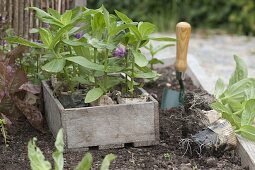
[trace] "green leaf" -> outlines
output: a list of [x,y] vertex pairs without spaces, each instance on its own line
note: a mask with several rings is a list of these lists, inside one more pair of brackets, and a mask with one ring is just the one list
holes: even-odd
[[110,23],[110,17],[109,13],[106,8],[102,5],[101,7],[103,10],[104,19],[107,31],[108,29],[108,32],[111,26]]
[[216,98],[217,100],[219,98],[224,91],[225,87],[224,82],[221,78],[219,78],[216,83],[215,88],[214,95]]
[[54,166],[55,170],[63,170],[64,164],[64,160],[63,156],[64,146],[63,131],[62,127],[58,132],[55,143],[56,150],[54,151],[52,155],[54,162]]
[[149,72],[145,72],[147,73],[142,72],[138,72],[134,74],[135,78],[144,78],[149,79],[154,78],[159,76],[159,74],[155,71],[151,71]]
[[88,44],[80,41],[78,40],[64,39],[63,42],[68,45],[73,46],[88,46]]
[[241,121],[241,126],[248,125],[252,125],[253,122],[255,117],[255,99],[252,99],[246,102],[244,110],[242,114]]
[[37,140],[38,139],[34,138],[33,139],[29,141],[28,146],[28,157],[30,161],[30,165],[32,170],[49,170],[51,169],[51,165],[50,162],[46,161],[44,156],[41,150],[36,146],[36,142]]
[[70,24],[63,27],[64,28],[59,29],[55,36],[54,35],[53,40],[50,46],[50,49],[53,49],[55,46],[61,39],[66,32],[70,31],[73,27],[73,26],[74,25]]
[[62,71],[65,65],[66,61],[64,58],[58,58],[54,59],[47,63],[43,66],[42,65],[42,70],[44,70],[48,72],[52,72],[56,73]]
[[250,140],[255,141],[255,127],[250,125],[244,125],[246,126],[241,126],[241,128],[237,131],[240,132],[242,136]]
[[77,57],[70,57],[66,58],[66,60],[71,61],[84,67],[89,69],[101,71],[104,71],[104,66],[102,65],[97,64],[90,61],[84,57],[80,56],[75,56]]
[[229,86],[230,86],[238,82],[243,79],[247,78],[248,74],[247,67],[244,61],[239,57],[235,55],[234,54],[234,59],[236,63],[236,68],[229,81]]
[[61,19],[61,15],[60,14],[57,10],[50,8],[47,9],[49,14],[50,14],[54,17],[60,20]]
[[92,166],[93,158],[91,154],[90,153],[86,153],[82,160],[79,162],[78,166],[75,167],[75,170],[90,170]]
[[229,106],[234,114],[234,112],[239,112],[243,110],[244,108],[244,107],[241,102],[230,99],[229,98],[226,102]]
[[154,58],[150,60],[149,63],[150,64],[164,64],[164,62],[156,58]]
[[104,93],[104,91],[100,88],[94,88],[90,90],[89,90],[85,98],[85,103],[90,103],[96,100],[101,97]]
[[93,17],[91,22],[92,32],[96,38],[100,38],[100,37],[105,29],[106,25],[105,26],[104,15],[101,13],[96,13]]
[[44,44],[49,47],[52,42],[52,35],[47,29],[43,28],[39,28],[39,31],[40,37]]
[[114,10],[118,17],[124,22],[128,24],[128,23],[132,23],[133,22],[129,17],[128,18],[126,14],[125,16],[125,14],[120,12],[116,10]]
[[17,43],[21,45],[32,47],[37,48],[45,48],[45,46],[41,44],[29,41],[20,37],[16,37],[15,36],[11,37],[8,37],[4,39],[6,40],[10,43]]
[[140,22],[138,25],[138,29],[142,37],[144,38],[148,37],[148,35],[152,34],[154,31],[155,33],[156,27],[155,25],[148,22]]
[[115,27],[112,28],[109,33],[109,36],[113,36],[118,34],[120,32],[124,30],[133,26],[135,25],[133,24],[122,24],[122,25]]
[[117,77],[108,77],[108,78],[107,80],[103,80],[98,82],[99,86],[105,91],[108,91],[113,87],[121,83],[122,81],[123,80]]
[[213,103],[212,102],[211,106],[213,109],[220,113],[224,113],[231,114],[232,113],[231,110],[227,107],[223,105],[223,104],[218,101],[217,101]]
[[139,67],[143,67],[148,65],[148,61],[144,55],[134,50],[132,50],[133,55],[135,60],[135,62]]
[[248,88],[250,89],[246,89],[244,93],[245,93],[245,100],[254,99],[255,99],[255,88]]
[[231,99],[239,102],[243,102],[245,98],[245,92],[246,90],[251,88],[255,88],[255,79],[253,78],[245,78],[247,79],[243,79],[229,87],[225,91],[220,99],[225,102],[226,101],[229,99]]
[[[133,21],[123,13],[119,12],[120,11],[115,10],[115,12],[117,15],[124,23],[129,24],[133,23]],[[130,27],[131,32],[134,34],[135,34],[136,37],[141,40],[142,38],[142,36],[139,31],[137,27],[135,26],[131,26],[133,27]]]
[[114,154],[110,154],[106,155],[106,157],[104,159],[100,168],[100,170],[109,170],[110,163],[117,158],[116,157]]
[[155,38],[151,37],[148,39],[156,41],[166,41],[173,42],[177,40],[174,38],[167,37],[163,37]]
[[66,25],[70,23],[72,18],[72,11],[70,10],[66,10],[65,12],[61,17],[61,22],[64,24],[62,25]]
[[63,25],[58,19],[54,17],[42,10],[36,7],[29,7],[29,9],[32,9],[36,11],[36,15],[41,21],[51,24],[53,24],[59,27],[63,27]]

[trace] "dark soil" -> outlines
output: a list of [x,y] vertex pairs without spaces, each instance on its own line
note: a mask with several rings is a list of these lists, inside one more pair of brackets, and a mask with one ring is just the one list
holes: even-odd
[[[173,109],[166,111],[160,111],[160,144],[156,146],[135,148],[133,147],[126,147],[122,149],[94,150],[89,151],[93,156],[93,169],[99,169],[101,161],[103,160],[104,156],[110,153],[113,153],[117,155],[117,159],[111,164],[111,169],[123,169],[130,170],[143,169],[147,170],[152,169],[206,169],[227,169],[231,170],[238,169],[242,169],[240,165],[240,159],[235,155],[234,151],[226,153],[220,157],[207,156],[203,155],[201,157],[193,156],[188,156],[189,149],[181,147],[180,141],[183,137],[183,119],[182,115],[185,111],[185,109],[181,107],[179,108]],[[9,146],[5,148],[4,144],[0,144],[0,170],[23,170],[30,169],[29,165],[29,161],[27,157],[27,142],[33,137],[37,137],[38,141],[37,143],[45,155],[46,158],[52,162],[51,154],[54,148],[54,139],[49,130],[47,129],[45,135],[35,130],[28,122],[21,121],[15,124],[16,129],[17,130],[10,135]],[[173,89],[178,89],[178,83],[175,79],[173,68],[166,68],[159,71],[162,73],[162,77],[155,82],[146,84],[145,89],[156,98],[160,101],[163,88],[167,86]],[[85,152],[81,151],[74,152],[67,152],[64,154],[65,160],[65,169],[74,169],[74,168],[82,158]],[[192,83],[190,78],[186,78],[185,82],[187,91],[197,91],[196,87]]]

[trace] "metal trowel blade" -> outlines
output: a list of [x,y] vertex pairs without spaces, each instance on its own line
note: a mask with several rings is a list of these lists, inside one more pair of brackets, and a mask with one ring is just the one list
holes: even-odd
[[170,109],[174,107],[178,107],[180,105],[179,101],[179,97],[180,93],[181,92],[173,90],[166,88],[164,88],[162,96],[161,104],[161,108],[162,110],[166,110]]

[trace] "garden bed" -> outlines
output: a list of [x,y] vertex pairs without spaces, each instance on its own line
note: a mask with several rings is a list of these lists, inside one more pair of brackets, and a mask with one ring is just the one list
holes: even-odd
[[[198,169],[241,169],[240,160],[234,152],[227,152],[222,156],[217,158],[215,157],[203,155],[201,157],[184,155],[186,149],[181,147],[179,143],[181,138],[183,138],[182,130],[183,124],[183,116],[182,118],[183,109],[178,108],[167,111],[160,110],[159,114],[160,126],[160,145],[155,146],[135,148],[127,144],[124,149],[116,149],[98,150],[98,148],[90,148],[94,159],[93,168],[98,169],[103,158],[106,154],[111,153],[116,154],[117,158],[111,165],[111,169],[174,169],[183,167],[184,168],[193,169],[197,168]],[[51,154],[54,147],[54,139],[47,127],[45,134],[40,133],[32,128],[29,123],[20,123],[15,125],[17,130],[11,134],[11,139],[9,143],[9,147],[5,147],[3,143],[0,146],[0,169],[29,169],[29,162],[27,156],[27,143],[32,137],[37,136],[38,140],[38,145],[45,154],[46,158],[52,161]],[[163,86],[169,86],[173,89],[178,88],[178,82],[175,81],[175,73],[172,67],[170,68],[165,68],[158,71],[163,74],[161,78],[154,83],[146,84],[145,89],[160,102]],[[73,169],[82,158],[85,153],[84,151],[69,151],[64,154],[65,160],[65,169]],[[200,91],[194,86],[189,77],[185,80],[187,91]]]

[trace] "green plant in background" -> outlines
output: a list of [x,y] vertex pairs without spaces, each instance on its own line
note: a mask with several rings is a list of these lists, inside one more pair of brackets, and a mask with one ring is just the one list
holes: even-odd
[[215,87],[215,92],[216,102],[211,104],[212,108],[221,113],[223,118],[227,119],[232,125],[235,129],[237,133],[241,134],[242,136],[251,140],[255,140],[255,128],[253,124],[255,116],[255,78],[248,78],[248,74],[247,67],[243,60],[237,56],[234,57],[236,64],[236,68],[229,81],[228,86],[225,86],[223,80],[221,79],[218,80]]
[[161,51],[168,47],[174,46],[174,44],[168,44],[160,46],[154,47],[153,46],[151,42],[149,45],[150,46],[145,46],[146,49],[150,52],[151,58],[149,61],[149,62],[151,69],[153,69],[153,65],[156,64],[164,64],[163,61],[160,60],[156,58],[155,57],[156,54]]
[[7,131],[5,127],[6,123],[7,124],[5,120],[6,119],[0,119],[0,126],[2,137],[4,138],[4,142],[7,147]]
[[[156,26],[148,22],[134,22],[123,13],[115,10],[115,14],[110,14],[102,5],[99,9],[77,8],[70,10],[61,15],[56,11],[52,9],[48,9],[48,13],[36,7],[29,8],[36,11],[36,15],[40,20],[48,25],[45,27],[35,28],[30,31],[33,33],[39,33],[42,42],[32,42],[19,37],[10,36],[5,39],[12,43],[17,43],[39,49],[43,49],[45,53],[41,57],[44,61],[41,69],[51,75],[55,75],[62,84],[64,91],[75,91],[81,83],[88,88],[84,103],[90,103],[96,100],[100,97],[108,92],[113,90],[116,85],[123,84],[126,93],[128,92],[133,96],[135,87],[140,84],[135,82],[135,79],[142,78],[152,79],[159,75],[148,67],[148,61],[145,56],[141,53],[140,48],[144,47],[150,40],[159,41],[175,41],[171,38],[151,38],[150,35],[156,30]],[[120,75],[125,75],[125,81]]]
[[95,8],[99,6],[104,3],[111,13],[116,9],[123,11],[125,13],[130,13],[130,17],[134,20],[142,20],[151,22],[159,27],[159,31],[169,32],[173,32],[178,21],[186,21],[193,24],[192,25],[193,28],[211,29],[222,29],[228,32],[237,34],[254,35],[255,33],[255,2],[251,0],[249,1],[232,0],[224,1],[217,0],[215,1],[201,0],[197,1],[185,0],[163,0],[159,1],[151,0],[127,0],[120,3],[119,0],[88,0],[87,2],[89,7]]
[[[52,166],[50,162],[46,160],[42,152],[39,147],[36,146],[36,141],[38,140],[34,137],[33,139],[29,141],[28,146],[28,156],[30,161],[30,165],[32,170],[51,170]],[[63,154],[64,148],[63,133],[63,129],[60,129],[57,135],[55,143],[55,150],[52,154],[52,155],[54,162],[54,170],[63,170],[64,166],[64,159]],[[91,154],[87,152],[79,164],[75,167],[75,170],[90,170],[92,166],[93,158]],[[107,155],[106,155],[101,165],[100,170],[108,170],[111,162],[117,158],[114,154],[109,154]]]

